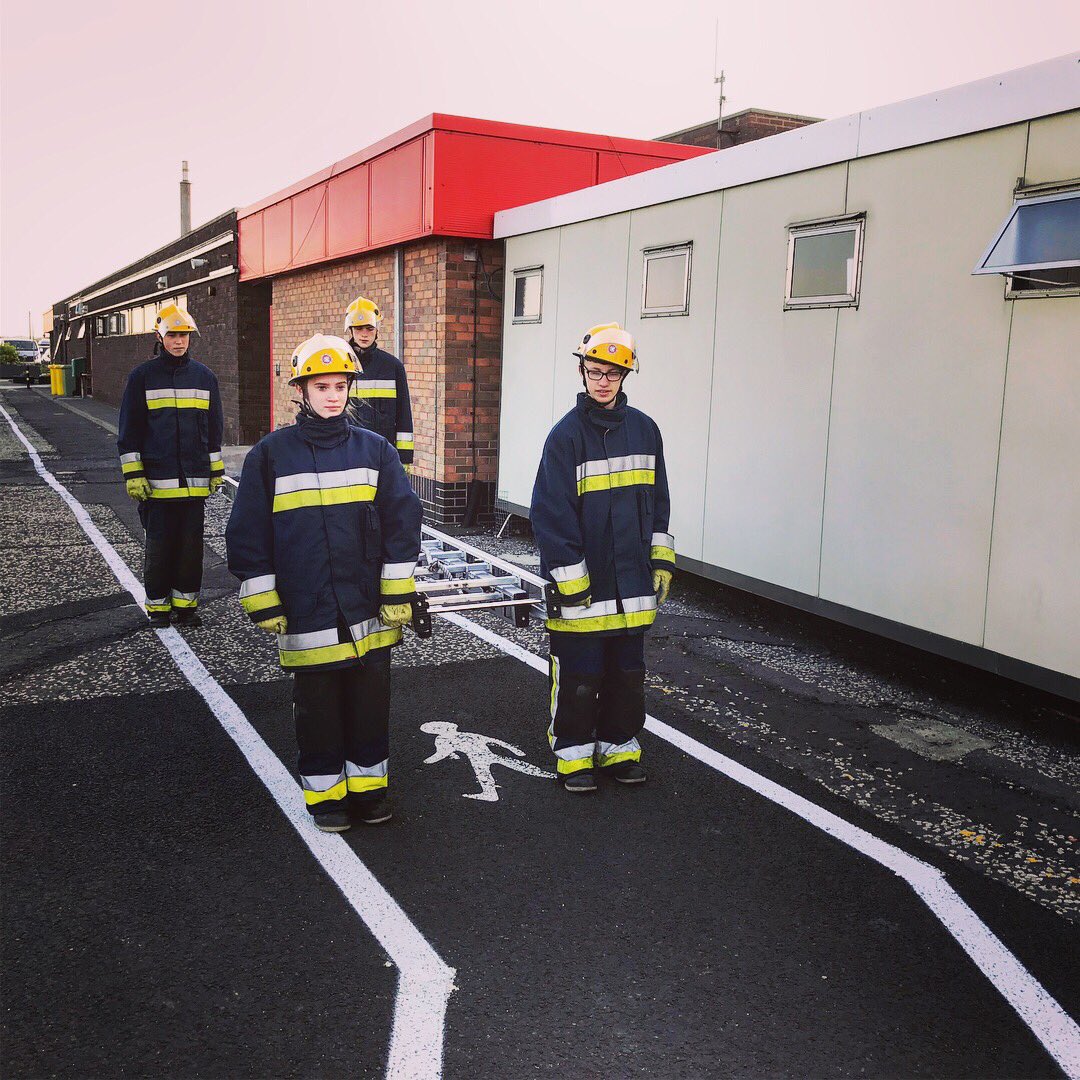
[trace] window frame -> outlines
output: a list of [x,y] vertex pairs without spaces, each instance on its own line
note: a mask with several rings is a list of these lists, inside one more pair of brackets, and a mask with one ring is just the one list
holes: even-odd
[[[517,325],[538,324],[542,323],[543,312],[544,264],[514,268],[512,272],[514,283],[514,290],[511,305],[512,324]],[[540,289],[536,316],[517,316],[515,312],[517,289],[517,280],[530,278],[528,277],[540,277]]]
[[[642,266],[641,318],[681,317],[690,315],[690,287],[691,283],[693,240],[642,249],[643,260]],[[683,305],[648,308],[646,302],[649,263],[656,258],[665,258],[680,253],[686,253],[686,261],[683,285]]]
[[[792,223],[787,226],[788,244],[783,310],[808,310],[834,308],[858,308],[860,301],[862,268],[864,254],[866,213],[837,216],[808,222]],[[808,297],[792,297],[791,293],[793,280],[796,244],[799,239],[806,237],[853,230],[855,234],[854,258],[855,270],[852,290],[846,293]]]
[[1064,188],[1055,184],[1052,190],[1047,191],[1047,185],[1043,185],[1027,193],[1022,190],[1015,191],[1013,205],[977,262],[972,272],[972,276],[985,276],[1000,275],[1005,278],[1005,299],[1030,299],[1075,296],[1080,295],[1080,284],[1048,285],[1043,288],[1015,288],[1014,277],[1021,277],[1023,271],[1036,276],[1040,270],[1065,269],[1080,266],[1080,256],[1076,259],[1035,264],[1029,263],[1019,263],[990,268],[985,265],[1022,207],[1049,202],[1065,200],[1080,201],[1080,186],[1072,184]]
[[118,312],[110,312],[106,317],[106,332],[107,336],[116,336],[118,333]]
[[84,319],[80,324],[76,338],[77,340],[85,337],[87,322],[88,321]]

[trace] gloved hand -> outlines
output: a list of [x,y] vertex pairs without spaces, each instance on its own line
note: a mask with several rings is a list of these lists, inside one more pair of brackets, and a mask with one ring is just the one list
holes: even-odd
[[653,587],[657,597],[657,607],[661,606],[668,598],[673,575],[671,571],[664,569],[654,569],[653,574]]
[[256,623],[257,627],[268,632],[276,634],[285,634],[287,629],[287,621],[285,615],[278,615]]
[[407,476],[411,476],[413,472],[413,465],[410,463],[406,464],[403,464],[403,468]]
[[212,476],[209,481],[209,491],[211,495],[217,492],[223,484],[223,477],[219,476]]
[[152,490],[150,483],[145,477],[138,477],[126,481],[126,491],[129,496],[139,502],[145,501],[150,498]]
[[379,610],[379,619],[386,626],[392,628],[401,627],[411,622],[413,617],[412,606],[411,602],[402,604],[386,604],[381,606]]
[[591,604],[591,595],[588,595],[583,599],[576,604],[566,606],[579,606],[584,608],[588,608]]

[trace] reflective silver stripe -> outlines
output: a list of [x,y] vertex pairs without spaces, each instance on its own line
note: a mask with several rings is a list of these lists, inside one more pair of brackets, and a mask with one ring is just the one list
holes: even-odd
[[350,778],[355,777],[386,777],[388,773],[388,760],[385,760],[373,766],[367,767],[357,765],[350,761],[346,760],[345,767],[346,776]]
[[151,487],[157,489],[175,489],[181,486],[179,479],[160,479],[148,478]]
[[413,432],[409,431],[405,432],[399,431],[396,434],[396,441],[401,442],[409,442],[413,441]]
[[284,652],[301,651],[339,644],[337,628],[307,633],[278,635],[278,641],[279,649]]
[[406,579],[412,577],[414,573],[416,565],[415,561],[390,564],[391,563],[384,564],[381,573],[382,579]]
[[199,592],[184,592],[174,589],[170,591],[173,599],[181,599],[191,601],[198,600]]
[[209,457],[211,463],[222,462],[222,452],[210,452]]
[[396,380],[376,380],[370,379],[360,376],[354,385],[360,390],[367,389],[391,389],[396,390]]
[[666,533],[654,532],[652,535],[651,546],[658,547],[674,548],[674,538],[672,534]]
[[324,473],[299,473],[277,477],[275,481],[275,495],[305,490],[329,489],[359,485],[377,486],[378,470],[362,468],[356,468]]
[[316,792],[324,792],[330,790],[346,778],[343,772],[338,774],[304,775],[300,777],[303,789]]
[[167,596],[159,598],[153,598],[147,597],[144,603],[148,606],[168,606],[170,603],[170,598]]
[[146,401],[184,398],[210,401],[210,391],[198,389],[174,388],[157,390],[146,390],[145,395]]
[[585,759],[592,759],[594,752],[594,744],[584,744],[558,749],[552,748],[555,755],[562,760],[571,761],[575,761]]
[[655,470],[655,455],[637,454],[623,456],[607,459],[599,459],[584,462],[577,466],[576,475],[579,481],[586,477],[605,475],[612,473],[636,470]]
[[153,489],[177,489],[181,487],[192,488],[209,488],[209,478],[194,477],[189,479],[182,485],[178,478],[162,479],[148,478],[148,481]]
[[598,617],[617,614],[617,604],[615,600],[608,601],[594,602],[589,607],[575,606],[564,606],[561,610],[560,619],[569,620]]
[[600,756],[611,756],[617,754],[635,752],[641,749],[639,742],[636,738],[632,739],[622,744],[617,745],[607,742],[601,741],[597,742]]
[[551,569],[551,576],[557,582],[566,582],[588,576],[587,562],[583,560],[577,564],[563,567],[555,567]]
[[389,632],[393,629],[384,624],[377,618],[373,618],[356,624],[352,624],[349,629],[354,641],[358,642],[374,634],[382,632]]
[[210,481],[208,477],[199,477],[195,478],[189,478],[186,485],[190,488],[208,488]]
[[136,452],[120,455],[120,462],[123,464],[128,464],[142,461],[140,453]]
[[244,598],[259,593],[273,591],[276,589],[276,575],[271,574],[245,580],[241,585],[239,597]]
[[623,610],[628,613],[634,612],[638,612],[656,609],[657,603],[655,594],[650,594],[646,596],[627,598],[622,601]]

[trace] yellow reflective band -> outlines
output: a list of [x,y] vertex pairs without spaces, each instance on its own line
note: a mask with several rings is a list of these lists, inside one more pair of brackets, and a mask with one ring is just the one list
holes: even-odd
[[167,601],[163,603],[153,603],[147,602],[144,609],[148,612],[169,612],[171,609],[171,603]]
[[579,495],[589,492],[636,485],[651,485],[655,483],[655,470],[647,469],[636,469],[594,476],[587,476],[578,480],[577,487]]
[[210,410],[210,400],[198,398],[159,398],[147,400],[147,408],[153,410],[168,408]]
[[659,561],[675,562],[675,553],[673,549],[667,547],[653,546],[651,549],[651,559]]
[[655,607],[644,611],[621,613],[610,615],[573,619],[552,618],[546,619],[546,626],[550,630],[573,632],[593,632],[607,630],[627,629],[642,626],[649,626],[655,621],[656,613]]
[[347,790],[352,793],[364,793],[388,787],[388,778],[385,776],[351,776],[347,778]]
[[571,596],[588,591],[590,587],[590,579],[588,573],[585,576],[568,581],[556,581],[559,592],[566,596]]
[[220,461],[212,461],[210,467],[210,473],[213,475],[224,472],[224,462],[219,460]]
[[408,578],[380,578],[380,589],[383,596],[407,594],[411,594],[415,592],[415,578],[411,576]]
[[133,473],[143,473],[143,465],[141,460],[138,461],[122,463],[122,471],[125,475]]
[[330,800],[339,800],[345,798],[348,789],[346,780],[342,780],[326,791],[316,791],[304,790],[304,797],[306,805],[311,806]]
[[598,762],[601,767],[609,766],[620,763],[624,761],[639,761],[641,757],[641,751],[640,748],[636,750],[628,751],[612,754],[598,754]]
[[342,487],[297,491],[274,495],[273,512],[281,512],[305,507],[337,505],[360,502],[369,502],[375,499],[376,487],[368,485],[351,485]]
[[403,636],[400,627],[378,631],[360,639],[355,644],[356,654],[361,657],[376,649],[393,645],[399,642]]
[[382,398],[387,399],[396,397],[396,388],[364,387],[362,382],[354,382],[353,386],[350,391],[350,397],[367,399],[372,398]]
[[190,600],[177,597],[173,597],[171,602],[173,608],[193,608],[197,607],[197,600]]
[[589,757],[568,761],[561,759],[557,759],[557,770],[560,775],[566,775],[593,768],[593,759]]
[[411,440],[406,441],[400,440],[396,442],[396,449],[401,450],[414,450],[414,442]]
[[345,642],[334,645],[319,647],[303,650],[288,651],[279,649],[279,659],[282,667],[299,667],[326,664],[357,658],[357,649],[352,642]]
[[159,499],[185,498],[192,497],[205,497],[209,496],[209,487],[179,487],[177,488],[153,488],[150,498]]
[[250,614],[269,608],[282,605],[277,590],[272,590],[247,596],[241,596],[240,601],[244,611]]

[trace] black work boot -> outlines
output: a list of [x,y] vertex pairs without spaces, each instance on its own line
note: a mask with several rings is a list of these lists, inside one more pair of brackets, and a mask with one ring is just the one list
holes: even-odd
[[170,625],[170,618],[167,612],[156,611],[148,614],[150,627],[153,629],[167,629]]
[[352,807],[352,815],[355,820],[365,825],[375,825],[383,823],[391,819],[392,815],[392,810],[387,797],[382,799],[359,802]]
[[313,816],[313,821],[317,829],[321,831],[334,833],[346,831],[352,826],[347,812],[343,810],[336,810]]
[[597,788],[595,776],[592,770],[586,769],[568,775],[563,778],[563,785],[568,792],[577,793],[584,793],[595,792]]
[[637,784],[644,783],[647,778],[647,773],[643,766],[638,761],[626,761],[610,767],[610,773],[615,780],[622,784]]
[[202,622],[201,618],[196,610],[186,609],[178,612],[174,614],[174,624],[179,628],[195,629],[201,626]]

